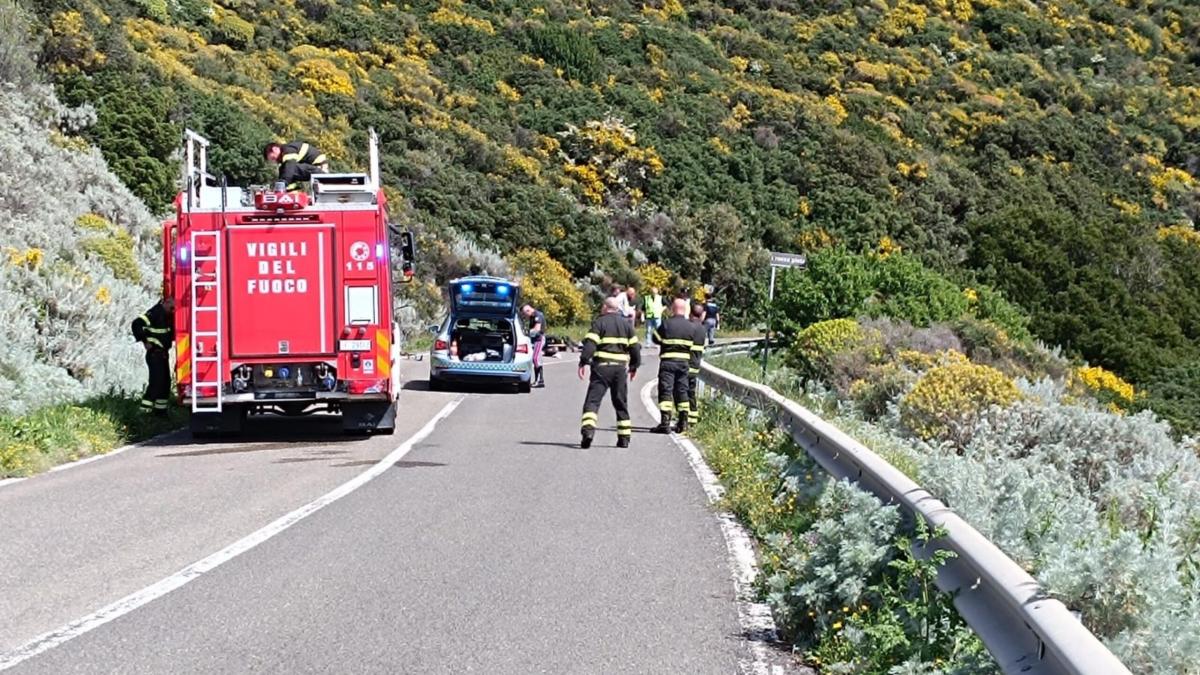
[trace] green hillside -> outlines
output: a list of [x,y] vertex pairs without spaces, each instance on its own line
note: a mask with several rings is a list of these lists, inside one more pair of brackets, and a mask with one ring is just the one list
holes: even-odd
[[366,129],[374,125],[384,140],[384,171],[405,218],[425,235],[426,272],[441,277],[462,267],[462,253],[445,243],[455,231],[480,250],[509,255],[519,248],[543,248],[579,278],[634,280],[637,265],[657,261],[686,282],[715,285],[732,319],[749,323],[761,317],[764,279],[758,261],[763,249],[810,251],[836,243],[850,250],[900,249],[962,287],[996,289],[1027,312],[1032,335],[1134,380],[1155,407],[1189,430],[1200,413],[1200,236],[1195,227],[1200,201],[1200,6],[1186,0],[927,0],[722,2],[401,2],[309,0],[50,0],[36,3],[44,39],[41,62],[67,104],[94,104],[98,121],[84,132],[134,193],[161,210],[171,196],[178,131],[189,125],[217,140],[216,168],[238,182],[265,178],[258,147],[273,136],[311,139],[343,165],[361,165]]

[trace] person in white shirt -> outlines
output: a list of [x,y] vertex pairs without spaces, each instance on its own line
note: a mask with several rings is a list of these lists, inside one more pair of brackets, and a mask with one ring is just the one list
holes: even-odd
[[614,284],[610,290],[609,297],[616,301],[618,308],[618,314],[625,317],[627,313],[627,299],[623,287],[618,284]]

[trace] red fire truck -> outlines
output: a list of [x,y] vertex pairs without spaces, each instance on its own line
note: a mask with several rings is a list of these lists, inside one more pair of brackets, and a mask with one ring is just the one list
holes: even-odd
[[377,139],[371,131],[369,173],[317,174],[304,191],[285,191],[284,186],[239,188],[218,181],[207,172],[208,141],[190,130],[185,135],[183,190],[176,199],[176,217],[163,225],[164,295],[175,299],[176,362],[175,373],[180,400],[191,404],[191,430],[196,436],[239,432],[247,414],[301,415],[319,411],[340,412],[346,431],[393,433],[399,384],[396,362],[396,331],[392,310],[392,234],[397,235],[403,281],[412,280],[413,246],[412,233],[396,230],[387,219],[384,192],[380,189]]

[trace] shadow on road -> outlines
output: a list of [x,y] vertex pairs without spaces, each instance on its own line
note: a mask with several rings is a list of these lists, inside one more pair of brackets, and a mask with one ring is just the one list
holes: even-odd
[[161,457],[188,457],[268,451],[305,447],[334,446],[359,443],[369,440],[373,436],[348,434],[343,432],[341,417],[333,414],[316,414],[303,417],[285,417],[270,415],[253,415],[245,420],[241,433],[194,439],[186,429],[149,442],[146,447],[172,448],[183,446],[193,446],[198,449],[157,455]]
[[401,460],[394,463],[393,466],[397,468],[416,468],[441,467],[448,465],[446,463],[426,461],[419,461]]
[[572,449],[580,449],[578,442],[573,443],[559,442],[527,441],[521,441],[519,445],[531,446],[558,447]]

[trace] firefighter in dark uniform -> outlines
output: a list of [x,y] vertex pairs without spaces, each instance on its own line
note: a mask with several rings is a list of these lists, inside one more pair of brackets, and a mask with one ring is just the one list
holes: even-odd
[[173,315],[175,306],[173,298],[168,298],[153,306],[145,313],[134,320],[131,327],[135,339],[142,343],[145,349],[145,359],[148,370],[148,386],[141,402],[143,411],[165,416],[168,412],[171,380],[169,365],[169,351],[174,340]]
[[300,183],[309,181],[314,173],[328,173],[328,161],[326,155],[314,146],[304,142],[295,141],[286,144],[270,143],[264,147],[265,160],[280,164],[278,180],[286,184],[286,190],[299,189]]
[[594,438],[599,409],[606,391],[611,391],[611,398],[617,417],[617,447],[628,448],[633,430],[628,407],[628,379],[633,380],[640,365],[640,344],[630,323],[622,315],[617,299],[607,298],[604,303],[601,316],[594,321],[589,332],[584,337],[578,373],[580,380],[584,379],[587,366],[591,366],[590,380],[584,404],[581,422],[581,448],[589,448]]
[[658,383],[658,395],[661,423],[650,431],[657,433],[670,433],[672,416],[679,413],[675,431],[682,434],[687,428],[690,405],[688,399],[688,372],[692,357],[692,348],[696,343],[697,333],[693,325],[688,319],[689,303],[686,299],[676,298],[672,305],[672,316],[665,320],[653,334],[653,341],[660,346],[660,359]]
[[699,403],[697,395],[697,383],[707,339],[707,331],[704,323],[706,314],[705,307],[702,303],[692,303],[690,320],[692,324],[694,333],[693,339],[694,343],[691,348],[691,359],[689,363],[688,380],[688,396],[689,400],[688,419],[688,426],[695,426],[699,420]]

